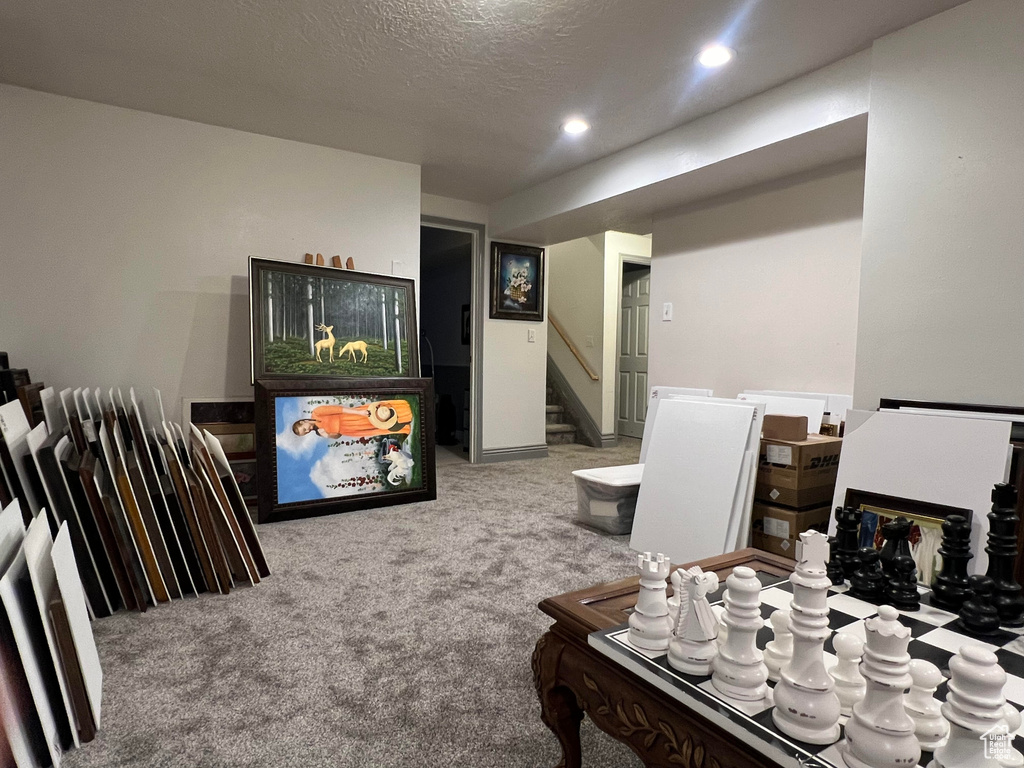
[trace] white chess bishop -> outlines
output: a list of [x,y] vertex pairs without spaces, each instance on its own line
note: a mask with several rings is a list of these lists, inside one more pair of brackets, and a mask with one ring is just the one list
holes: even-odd
[[668,651],[668,663],[674,668],[687,674],[707,676],[711,671],[711,664],[718,650],[716,640],[719,630],[719,623],[708,602],[707,595],[719,587],[719,578],[715,572],[704,573],[698,565],[686,570],[676,570],[671,577],[675,592],[679,599],[677,619]]
[[842,756],[848,768],[888,768],[894,766],[917,766],[922,751],[915,735],[915,723],[905,711],[903,694],[912,684],[909,668],[910,657],[907,651],[911,636],[910,629],[898,622],[899,612],[891,606],[881,606],[876,617],[868,619],[865,624],[867,638],[861,670],[867,684],[866,696],[853,706],[853,714],[846,726]]
[[638,556],[637,565],[640,578],[640,588],[635,611],[629,618],[628,640],[639,648],[656,651],[667,650],[673,629],[667,601],[667,580],[671,567],[670,559],[659,553],[654,557],[649,551]]
[[946,700],[941,707],[941,713],[950,724],[949,740],[936,750],[929,768],[978,768],[990,766],[1002,768],[1018,768],[1024,764],[1024,757],[1012,747],[1013,736],[1021,724],[1021,713],[1004,699],[1003,690],[1007,677],[995,654],[981,646],[967,644],[949,661],[950,679]]
[[811,531],[800,534],[797,553],[798,565],[790,578],[794,596],[791,602],[790,626],[793,636],[793,658],[781,669],[780,680],[774,690],[774,708],[772,715],[774,724],[787,735],[811,744],[831,744],[839,739],[840,702],[835,690],[835,683],[825,668],[823,646],[830,635],[827,596],[831,583],[826,574],[829,547],[827,537],[819,532]]
[[726,696],[745,701],[756,701],[764,698],[768,690],[767,684],[768,670],[763,659],[763,653],[756,647],[756,634],[763,625],[760,610],[760,591],[762,586],[751,567],[737,566],[725,581],[727,589],[724,598],[726,608],[722,620],[728,631],[727,639],[721,643],[712,663],[712,685]]

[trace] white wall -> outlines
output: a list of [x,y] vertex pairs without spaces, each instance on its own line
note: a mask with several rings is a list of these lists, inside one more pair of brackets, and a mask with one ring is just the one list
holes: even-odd
[[1018,0],[974,0],[877,41],[873,47],[857,362],[855,404],[862,408],[875,408],[882,396],[1024,406],[1024,140],[1024,59],[1021,55],[1024,4]]
[[391,273],[393,259],[402,262],[402,274],[417,277],[419,272],[420,170],[417,166],[0,85],[0,345],[11,353],[12,364],[30,369],[33,378],[57,386],[159,386],[171,416],[177,418],[181,398],[249,395],[248,255],[298,261],[307,250],[354,257],[358,269]]
[[[604,433],[603,412],[605,316],[605,237],[604,233],[554,245],[548,248],[549,290],[549,313],[553,314],[588,365],[601,377],[599,381],[593,381],[576,359],[567,345],[553,328],[549,329],[547,351],[593,421]],[[614,317],[611,341],[614,347]]]
[[[724,200],[704,208],[655,220],[651,282],[650,377],[651,384],[711,388],[717,396],[731,397],[747,388],[850,392],[853,387],[864,168],[848,164]],[[661,321],[663,303],[673,303],[673,321]]]

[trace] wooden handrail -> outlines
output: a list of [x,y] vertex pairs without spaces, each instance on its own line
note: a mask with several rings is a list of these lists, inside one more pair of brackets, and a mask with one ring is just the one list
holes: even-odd
[[573,342],[568,337],[563,328],[549,310],[548,315],[548,319],[554,328],[592,381],[599,381],[599,376],[590,367],[582,356]]

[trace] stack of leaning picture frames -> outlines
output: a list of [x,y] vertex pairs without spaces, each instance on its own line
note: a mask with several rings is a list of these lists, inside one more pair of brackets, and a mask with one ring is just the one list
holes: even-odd
[[434,436],[434,401],[432,379],[420,377],[415,280],[411,278],[249,257],[252,379],[255,389],[255,431],[257,506],[259,523],[436,499]]
[[63,752],[92,739],[99,728],[102,675],[90,624],[121,610],[142,612],[178,599],[194,598],[204,593],[227,594],[235,587],[255,585],[272,573],[224,451],[216,437],[187,423],[183,426],[165,419],[159,391],[153,390],[159,418],[152,422],[134,390],[67,389],[57,394],[50,387],[41,393],[46,418],[31,429],[19,401],[0,406],[0,480],[5,500],[0,519],[0,700],[12,705],[0,708],[0,759],[10,755],[16,766],[58,766]]

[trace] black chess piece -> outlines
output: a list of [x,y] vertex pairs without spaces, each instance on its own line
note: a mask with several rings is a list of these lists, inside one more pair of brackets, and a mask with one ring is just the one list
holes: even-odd
[[844,579],[850,579],[859,567],[860,561],[858,553],[859,547],[859,529],[862,513],[860,509],[849,507],[836,507],[835,516],[837,524],[836,531],[836,549],[835,558],[842,570]]
[[942,524],[942,542],[938,552],[942,558],[942,569],[933,581],[930,602],[937,607],[954,612],[958,611],[969,594],[967,571],[967,563],[973,556],[970,549],[971,524],[962,515],[948,515]]
[[835,587],[844,583],[844,578],[842,568],[838,558],[838,550],[835,536],[828,538],[829,544],[830,557],[826,565],[826,575]]
[[912,557],[905,555],[900,555],[893,559],[892,565],[893,575],[887,580],[885,596],[888,603],[899,610],[910,612],[920,610],[920,595],[917,589],[916,565]]
[[911,556],[909,540],[912,524],[907,518],[900,516],[882,525],[881,532],[885,542],[880,551],[880,559],[883,571],[887,578],[892,578],[895,574],[892,563],[897,556]]
[[859,550],[860,566],[850,579],[851,587],[849,591],[850,596],[872,603],[881,604],[884,600],[884,594],[885,578],[880,564],[878,551],[868,547]]
[[995,485],[992,494],[992,511],[988,514],[989,530],[985,551],[989,556],[987,574],[994,581],[994,592],[993,603],[999,615],[1001,626],[1024,627],[1024,597],[1021,586],[1015,579],[1015,567],[1017,555],[1017,532],[1020,520],[1016,513],[1017,491],[1013,486],[1001,483]]
[[998,613],[992,602],[994,586],[992,579],[984,575],[972,575],[969,579],[970,596],[965,600],[959,612],[959,620],[964,629],[973,634],[983,636],[993,634],[999,629],[1000,623]]

